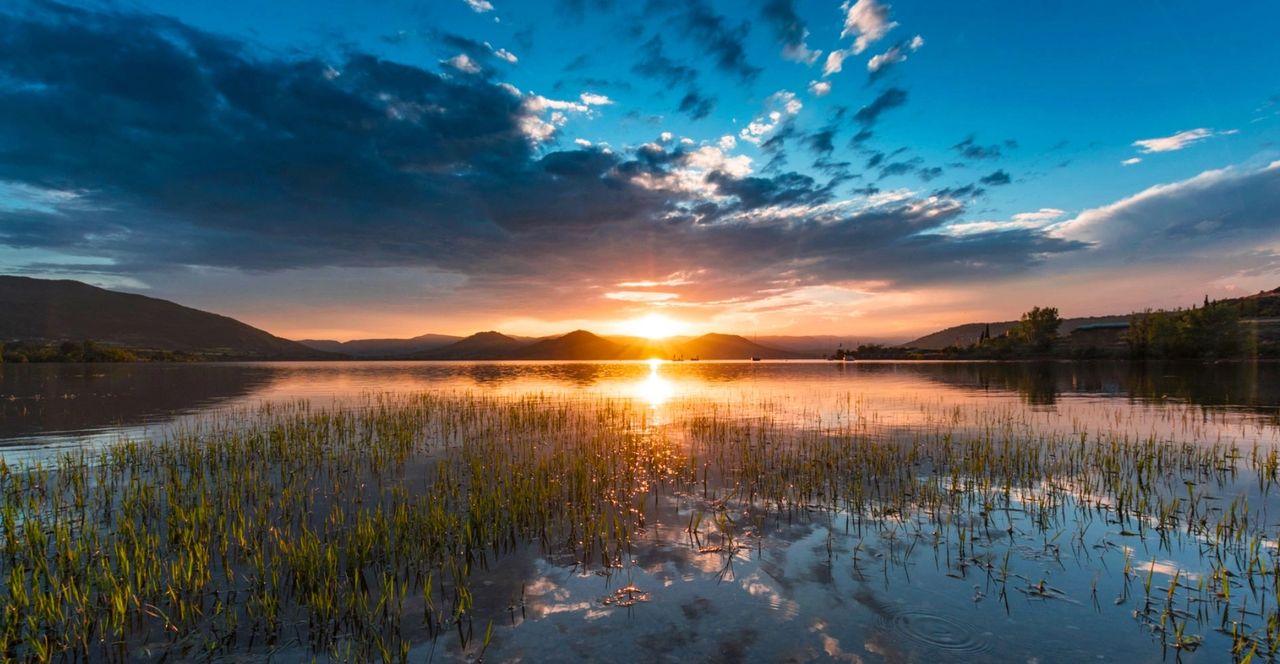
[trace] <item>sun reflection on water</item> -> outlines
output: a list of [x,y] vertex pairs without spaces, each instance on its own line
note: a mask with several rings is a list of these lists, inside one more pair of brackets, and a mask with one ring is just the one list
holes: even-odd
[[649,367],[649,373],[645,378],[637,382],[634,387],[634,396],[655,408],[659,407],[665,404],[675,396],[675,384],[670,380],[662,376],[659,372],[659,367],[663,364],[662,360],[652,359],[648,361]]

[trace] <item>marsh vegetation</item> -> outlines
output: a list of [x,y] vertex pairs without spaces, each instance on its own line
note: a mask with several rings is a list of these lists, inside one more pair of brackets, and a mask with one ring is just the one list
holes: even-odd
[[[1174,402],[1136,410],[1105,400],[1061,406],[1053,413],[1019,402],[957,402],[926,393],[900,393],[885,401],[849,393],[670,400],[652,384],[640,385],[654,399],[556,394],[500,395],[475,391],[376,393],[328,406],[291,399],[221,410],[190,420],[150,440],[126,440],[0,467],[0,580],[3,584],[0,648],[6,659],[32,661],[218,660],[271,654],[285,660],[372,661],[586,657],[604,647],[649,657],[819,656],[895,662],[952,656],[999,661],[1036,652],[1050,659],[1117,650],[1155,659],[1266,661],[1280,654],[1280,561],[1273,518],[1280,467],[1275,420]],[[1099,643],[1081,643],[1062,631],[1067,624],[1109,626]],[[769,631],[761,616],[798,625],[787,639]],[[567,636],[565,651],[548,651],[549,628]],[[674,626],[678,638],[659,642],[652,633]]]

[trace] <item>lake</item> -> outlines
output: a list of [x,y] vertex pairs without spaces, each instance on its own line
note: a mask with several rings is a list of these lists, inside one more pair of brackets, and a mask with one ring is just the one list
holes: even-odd
[[[1223,661],[1273,658],[1280,640],[1274,451],[1280,448],[1280,364],[1252,364],[704,362],[424,362],[0,365],[0,457],[14,469],[60,467],[42,482],[5,479],[7,492],[26,496],[12,525],[64,510],[87,490],[66,483],[66,501],[38,509],[60,477],[80,473],[108,511],[139,495],[162,511],[182,503],[183,480],[230,506],[244,489],[232,459],[269,459],[253,500],[275,501],[274,544],[224,548],[207,579],[185,580],[158,563],[153,583],[138,582],[137,608],[110,647],[83,645],[89,659],[207,658],[269,653],[286,660],[363,658],[351,643],[391,643],[410,659],[681,661]],[[360,611],[319,608],[290,537],[314,537],[350,560],[350,532],[369,526],[351,513],[366,514],[384,530],[433,532],[467,553],[462,568],[436,550],[411,565],[413,545],[383,541],[358,572]],[[290,581],[277,619],[263,621],[244,584],[254,566],[277,567]],[[439,504],[475,519],[458,541],[448,514],[416,526],[407,504],[428,511],[444,485],[454,492]],[[244,449],[296,439],[332,463]],[[149,439],[185,452],[125,453],[95,461],[90,453]],[[116,487],[111,468],[125,468],[131,483],[161,485],[169,463],[172,494]],[[66,524],[115,539],[121,518],[84,519]],[[182,560],[173,523],[148,526],[144,514],[136,523],[168,533],[153,545]],[[520,472],[533,473],[554,490],[521,482]],[[192,531],[213,543],[222,524]],[[265,545],[276,562],[254,562]],[[361,447],[386,445],[391,459]],[[488,539],[474,531],[500,522]],[[36,571],[21,567],[35,593]],[[395,591],[396,579],[419,590]],[[514,493],[529,504],[503,504]],[[102,626],[76,624],[87,635]]]

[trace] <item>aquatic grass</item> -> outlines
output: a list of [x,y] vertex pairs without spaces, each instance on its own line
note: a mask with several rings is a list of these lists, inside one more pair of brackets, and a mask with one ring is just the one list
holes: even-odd
[[[530,547],[607,576],[626,570],[627,583],[607,604],[625,607],[649,595],[630,581],[631,559],[646,529],[677,518],[695,555],[724,556],[723,574],[771,534],[796,523],[823,523],[829,563],[845,557],[856,571],[870,558],[905,569],[919,544],[958,579],[978,571],[1007,607],[1010,589],[1037,601],[1071,601],[1044,578],[1019,574],[1016,559],[1060,561],[1065,547],[1080,557],[1122,548],[1126,583],[1119,601],[1130,601],[1127,580],[1145,572],[1136,616],[1170,649],[1191,651],[1203,641],[1196,630],[1214,626],[1231,635],[1233,658],[1274,658],[1280,645],[1280,558],[1267,525],[1266,500],[1250,502],[1243,485],[1266,498],[1280,473],[1276,450],[1202,438],[1208,416],[1170,408],[1159,423],[1186,439],[1134,431],[1135,421],[1119,410],[1063,430],[1047,427],[1033,411],[911,402],[917,417],[905,427],[851,399],[835,420],[767,401],[751,405],[749,417],[726,404],[691,404],[674,409],[665,425],[656,425],[649,410],[626,400],[423,394],[370,396],[361,404],[319,409],[304,401],[274,404],[198,422],[157,441],[124,441],[95,452],[80,450],[16,469],[0,462],[0,575],[4,587],[0,650],[7,659],[113,661],[242,653],[306,652],[338,661],[406,661],[416,644],[445,639],[452,653],[482,657],[499,637],[493,624],[504,610],[515,624],[515,599],[490,597],[472,586],[473,576]],[[1163,590],[1154,583],[1159,560],[1136,564],[1132,547],[1088,540],[1093,524],[1114,525],[1114,536],[1166,551],[1189,541],[1199,547],[1204,570],[1192,584],[1179,568]],[[859,539],[844,551],[833,534],[839,525]]]

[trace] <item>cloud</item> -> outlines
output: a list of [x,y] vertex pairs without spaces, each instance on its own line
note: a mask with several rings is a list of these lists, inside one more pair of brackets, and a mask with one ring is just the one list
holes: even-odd
[[1046,222],[1061,218],[1067,213],[1063,210],[1054,208],[1040,208],[1039,210],[1031,212],[1020,213],[1013,215],[1013,220],[1021,222]]
[[991,186],[1000,186],[1010,184],[1012,180],[1010,174],[1002,169],[993,172],[984,177],[980,178],[979,182],[984,185]]
[[1121,164],[1127,166],[1135,165],[1141,162],[1143,159],[1136,157],[1132,157],[1122,161]]
[[459,54],[445,61],[449,66],[459,71],[470,74],[480,73],[481,67],[466,54]]
[[723,71],[734,74],[744,81],[753,81],[762,71],[748,62],[744,42],[749,30],[749,24],[745,21],[735,26],[730,26],[723,17],[713,11],[706,0],[652,0],[650,6],[675,11],[677,25],[698,47],[713,57],[717,67]]
[[843,61],[852,54],[851,51],[837,49],[830,52],[824,64],[823,73],[824,77],[841,72],[843,67]]
[[880,40],[898,24],[889,20],[889,6],[881,4],[875,0],[858,0],[851,4],[845,3],[846,12],[843,30],[841,34],[842,38],[852,35],[856,37],[852,52],[855,56],[866,50],[870,44]]
[[463,0],[473,12],[480,13],[490,12],[494,10],[492,3],[487,0]]
[[613,291],[604,293],[604,298],[629,302],[652,303],[669,301],[679,298],[678,293],[646,291]]
[[1211,137],[1235,134],[1238,130],[1229,130],[1217,132],[1207,128],[1198,128],[1180,132],[1170,136],[1133,141],[1132,146],[1140,148],[1141,153],[1152,153],[1176,151]]
[[810,81],[808,88],[809,92],[815,96],[824,96],[830,92],[832,87],[830,83],[825,81]]
[[632,67],[632,71],[637,74],[665,82],[671,86],[686,84],[691,84],[697,80],[697,71],[691,67],[676,62],[664,54],[664,43],[660,36],[655,35],[641,47],[642,56]]
[[783,47],[782,54],[786,59],[811,65],[821,56],[821,50],[810,50],[805,43],[809,33],[795,9],[795,0],[765,0],[762,9],[762,17],[773,27],[775,35]]
[[608,96],[587,92],[580,93],[580,99],[582,103],[588,106],[611,105],[614,103]]
[[871,80],[875,80],[893,66],[907,60],[908,52],[915,52],[925,44],[922,37],[918,35],[910,39],[896,44],[883,53],[876,55],[869,59],[867,67]]
[[698,120],[702,119],[709,115],[714,108],[716,102],[714,98],[704,97],[699,91],[691,90],[683,96],[678,107],[678,111],[688,114],[691,119]]
[[1055,233],[1061,237],[1096,244],[1091,253],[1113,256],[1175,257],[1182,262],[1222,247],[1256,248],[1280,236],[1280,161],[1263,167],[1235,167],[1206,171],[1186,180],[1154,186],[1109,205],[1085,211],[1058,226]]
[[975,160],[999,159],[1002,155],[1002,149],[1000,145],[995,144],[984,146],[977,144],[974,135],[970,135],[960,142],[952,146],[952,149],[965,159]]
[[[42,5],[40,12],[0,13],[0,170],[0,182],[30,202],[0,207],[0,246],[52,253],[125,278],[140,274],[263,273],[414,269],[443,274],[458,302],[483,302],[486,309],[525,312],[563,306],[569,293],[626,291],[611,284],[698,270],[699,297],[751,300],[785,274],[789,288],[872,279],[892,284],[955,282],[1035,269],[1048,255],[1080,251],[1082,242],[1033,230],[950,237],[943,229],[966,214],[960,193],[920,195],[904,190],[838,196],[838,178],[823,182],[802,173],[753,174],[750,156],[733,154],[734,139],[692,149],[680,143],[613,150],[576,142],[563,149],[555,143],[563,122],[596,109],[582,98],[554,99],[492,81],[484,73],[462,76],[395,62],[352,50],[335,59],[277,54],[154,15]],[[778,93],[768,107],[782,118],[801,109],[793,94]]]
[[784,89],[771,95],[765,101],[765,112],[758,116],[739,132],[739,138],[758,145],[786,119],[795,116],[803,108],[803,104],[797,99],[795,94]]
[[888,88],[879,95],[872,102],[855,113],[855,120],[865,125],[871,125],[878,121],[880,115],[886,111],[904,105],[907,99],[907,91],[897,88]]

